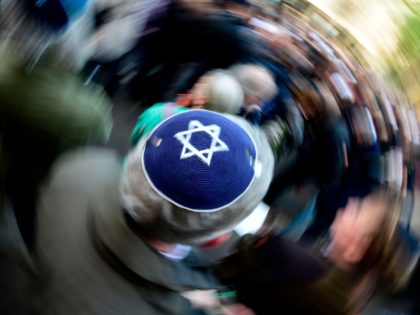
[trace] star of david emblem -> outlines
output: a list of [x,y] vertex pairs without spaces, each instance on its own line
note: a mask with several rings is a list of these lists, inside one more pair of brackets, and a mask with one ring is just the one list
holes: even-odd
[[[221,130],[219,126],[214,124],[205,126],[198,120],[189,121],[188,130],[178,132],[173,136],[183,144],[183,148],[179,159],[184,159],[196,156],[205,163],[210,166],[212,158],[214,153],[217,152],[229,151],[229,147],[219,138]],[[211,141],[210,148],[206,149],[200,150],[193,146],[190,141],[193,134],[198,132],[205,132],[211,137]]]

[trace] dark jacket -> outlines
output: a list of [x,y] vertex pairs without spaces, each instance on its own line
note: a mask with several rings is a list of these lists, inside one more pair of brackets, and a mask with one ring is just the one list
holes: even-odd
[[62,69],[54,63],[52,59],[46,54],[34,67],[28,67],[15,52],[13,41],[4,40],[0,45],[0,57],[2,61],[0,68],[0,194],[6,194],[17,214],[17,220],[24,238],[27,244],[32,242],[34,207],[39,183],[46,175],[50,166],[58,154],[71,148],[88,143],[104,143],[108,138],[112,127],[111,102],[102,89],[96,86],[84,86],[78,75]]
[[[150,101],[162,101],[162,95],[166,96],[163,101],[169,100],[179,92],[187,90],[192,87],[199,77],[210,70],[218,68],[226,68],[237,62],[259,59],[260,53],[260,45],[256,44],[256,38],[242,27],[233,24],[223,16],[215,14],[198,14],[183,8],[175,3],[168,8],[165,16],[154,22],[156,31],[143,37],[139,42],[138,51],[142,57],[140,70],[138,75],[132,81],[134,91],[139,93],[141,97],[150,97]],[[186,71],[189,75],[185,76]]]
[[259,315],[283,314],[290,315],[305,315],[309,314],[328,315],[352,314],[348,304],[352,283],[351,278],[346,274],[335,268],[330,267],[327,262],[312,255],[307,251],[296,244],[280,237],[260,238],[252,236],[246,236],[241,242],[236,253],[223,260],[217,267],[217,274],[224,283],[236,290],[238,301],[248,306]]

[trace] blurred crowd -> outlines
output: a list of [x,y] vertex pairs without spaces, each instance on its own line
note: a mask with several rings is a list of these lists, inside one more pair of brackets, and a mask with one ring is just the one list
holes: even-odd
[[[418,240],[420,232],[411,228],[418,179],[415,171],[419,153],[419,129],[414,109],[402,91],[365,67],[340,45],[300,21],[285,2],[249,2],[245,0],[0,0],[0,314],[91,314],[209,314],[368,314],[372,299],[379,295],[391,300],[403,297],[409,304],[408,314],[418,314],[419,258]],[[140,115],[126,137],[132,148],[122,157],[108,143],[122,92]]]

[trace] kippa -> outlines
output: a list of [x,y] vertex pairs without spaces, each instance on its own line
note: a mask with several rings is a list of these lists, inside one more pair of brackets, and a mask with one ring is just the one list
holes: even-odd
[[123,170],[120,186],[120,198],[122,207],[148,237],[171,243],[201,244],[230,231],[253,212],[267,192],[274,171],[274,157],[266,135],[258,128],[253,126],[241,117],[202,110],[189,110],[168,118],[149,133],[147,137],[143,137],[128,155]]
[[196,212],[213,212],[227,207],[233,203],[245,193],[251,184],[259,167],[256,167],[258,153],[254,141],[248,133],[232,120],[220,114],[204,110],[190,110],[173,116],[163,122],[154,129],[150,135],[145,146],[142,157],[143,168],[148,182],[159,195],[179,207]]
[[84,10],[87,6],[89,0],[23,0],[23,3],[28,11],[37,21],[41,22],[44,27],[49,28],[53,30],[60,30],[65,28],[70,22],[78,17]]

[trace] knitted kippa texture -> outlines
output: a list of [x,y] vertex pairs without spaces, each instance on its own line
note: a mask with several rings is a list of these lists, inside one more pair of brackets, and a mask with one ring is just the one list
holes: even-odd
[[233,203],[245,193],[254,179],[254,167],[257,160],[257,150],[253,140],[247,132],[233,121],[217,113],[203,110],[191,110],[171,117],[158,126],[150,135],[145,147],[142,161],[144,170],[149,183],[162,197],[181,208],[197,212],[206,212],[217,211],[227,207]]

